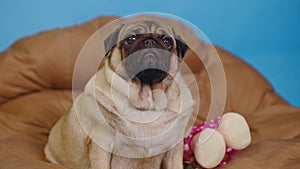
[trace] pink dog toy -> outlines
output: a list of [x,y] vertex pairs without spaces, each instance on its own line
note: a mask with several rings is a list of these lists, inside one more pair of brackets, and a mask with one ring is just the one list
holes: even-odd
[[195,126],[192,130],[190,134],[184,141],[184,161],[196,162],[200,165],[205,168],[213,168],[217,166],[221,166],[229,163],[232,158],[238,151],[243,149],[247,147],[251,142],[251,137],[249,127],[244,117],[239,114],[230,112],[225,114],[221,117],[218,117],[211,121]]

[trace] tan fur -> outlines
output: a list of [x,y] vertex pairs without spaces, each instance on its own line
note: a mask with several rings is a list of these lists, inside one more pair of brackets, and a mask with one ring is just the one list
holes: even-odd
[[[79,95],[74,102],[72,107],[69,112],[62,116],[50,132],[49,139],[45,149],[46,158],[51,162],[63,165],[73,169],[161,169],[182,169],[183,140],[173,147],[168,147],[169,143],[177,143],[184,134],[188,122],[193,110],[193,100],[185,82],[178,71],[178,65],[176,57],[172,57],[170,73],[174,74],[174,80],[164,79],[159,88],[149,92],[153,94],[153,99],[151,103],[140,101],[139,103],[140,98],[132,99],[128,96],[134,95],[135,90],[139,91],[136,86],[125,80],[119,75],[125,72],[120,68],[120,72],[116,71],[121,62],[121,57],[117,47],[115,47],[112,52],[109,60],[106,60],[104,67],[97,72],[91,79],[86,86],[84,92]],[[122,118],[123,114],[127,112],[139,114],[144,113],[134,107],[141,104],[145,104],[144,107],[151,109],[146,115],[160,113],[156,110],[163,110],[163,114],[147,125],[130,122]],[[139,138],[142,136],[155,136],[160,133],[169,128],[172,123],[173,127],[165,134],[151,140],[145,144],[143,142],[133,143],[130,139],[123,141],[117,132],[135,138]],[[140,158],[130,158],[111,153],[114,149],[127,149],[129,153],[136,153],[131,151],[136,151],[137,154],[143,154],[150,157]],[[152,157],[150,152],[158,152],[161,150],[167,150]],[[139,146],[144,147],[144,149],[133,149]],[[96,143],[101,143],[101,147]],[[160,88],[164,88],[163,92]],[[110,150],[107,151],[105,147]]]

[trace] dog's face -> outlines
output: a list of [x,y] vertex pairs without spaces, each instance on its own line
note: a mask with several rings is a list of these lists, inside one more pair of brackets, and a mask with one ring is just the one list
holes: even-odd
[[108,57],[111,68],[122,77],[131,83],[136,85],[136,86],[141,92],[145,88],[150,90],[157,89],[165,90],[172,80],[172,76],[178,70],[178,64],[185,54],[188,48],[186,44],[175,34],[174,30],[165,24],[152,21],[138,21],[133,23],[123,24],[105,40],[105,48],[106,56]]
[[[167,75],[168,70],[170,66],[170,61],[171,55],[174,51],[173,43],[175,46],[175,42],[173,38],[167,35],[153,34],[149,33],[142,34],[130,35],[123,40],[122,39],[120,51],[121,50],[122,57],[126,59],[124,63],[125,68],[128,75],[135,80],[138,80],[142,84],[153,86],[154,84],[162,82],[162,81]],[[134,52],[138,52],[139,57],[135,56]],[[133,57],[127,57],[131,55]],[[167,51],[169,52],[162,52]]]

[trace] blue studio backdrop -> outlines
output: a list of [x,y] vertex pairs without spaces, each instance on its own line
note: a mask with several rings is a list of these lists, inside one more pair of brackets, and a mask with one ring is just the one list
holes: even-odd
[[212,42],[224,48],[237,55],[249,63],[261,72],[271,83],[274,87],[276,91],[294,106],[300,107],[300,4],[300,0],[188,0],[154,0],[150,1],[134,0],[25,0],[0,0],[0,51],[4,50],[19,38],[32,35],[38,32],[60,27],[64,27],[85,22],[101,15],[110,15],[123,16],[135,13],[150,12],[160,12],[173,14],[188,20],[202,30]]

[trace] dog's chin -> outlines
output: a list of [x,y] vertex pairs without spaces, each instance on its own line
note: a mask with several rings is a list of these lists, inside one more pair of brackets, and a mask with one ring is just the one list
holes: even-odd
[[148,84],[141,83],[141,81],[136,77],[134,77],[131,81],[130,79],[129,99],[131,103],[136,109],[141,110],[157,110],[157,111],[166,109],[168,101],[167,102],[166,90],[167,86],[171,83],[172,79],[170,76],[167,76],[159,82],[158,83],[150,84],[152,85]]

